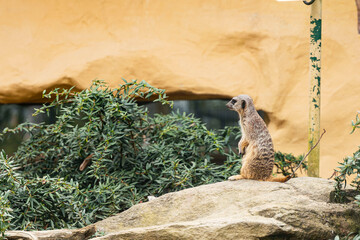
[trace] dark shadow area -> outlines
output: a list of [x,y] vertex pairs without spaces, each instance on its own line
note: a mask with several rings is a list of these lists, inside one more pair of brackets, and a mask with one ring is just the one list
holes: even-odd
[[[148,108],[150,117],[157,113],[163,114],[167,114],[173,111],[178,111],[181,113],[194,114],[195,118],[200,118],[206,125],[208,129],[221,129],[227,126],[234,126],[238,125],[239,118],[236,112],[228,110],[225,104],[230,100],[174,100],[174,106],[172,110],[168,105],[163,105],[159,103],[138,103]],[[0,131],[6,128],[14,128],[18,125],[25,122],[39,123],[43,122],[48,123],[52,123],[56,121],[56,110],[52,108],[48,115],[44,114],[33,116],[36,108],[39,108],[43,105],[37,104],[8,104],[6,105],[0,105]],[[10,134],[0,142],[0,149],[4,149],[9,154],[13,153],[17,148],[20,143],[27,136],[18,134],[16,135]],[[265,111],[259,110],[259,114],[264,120],[267,125],[270,121],[269,116]]]
[[173,110],[168,106],[161,105],[160,103],[147,103],[143,104],[148,108],[150,116],[156,113],[168,114],[172,111],[178,111],[181,113],[186,112],[184,113],[193,114],[196,118],[200,118],[206,124],[209,129],[218,129],[223,128],[226,126],[234,126],[238,124],[238,115],[233,111],[228,110],[225,105],[229,100],[175,100]]

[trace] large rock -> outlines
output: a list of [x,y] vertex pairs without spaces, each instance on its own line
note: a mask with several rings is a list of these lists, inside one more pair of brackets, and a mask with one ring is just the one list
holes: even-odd
[[126,211],[115,216],[96,223],[97,230],[104,231],[106,235],[96,239],[122,239],[145,239],[149,240],[166,239],[232,239],[328,239],[340,232],[354,231],[360,227],[360,208],[353,203],[347,204],[341,204],[329,203],[329,196],[335,182],[318,178],[296,178],[284,183],[264,182],[249,180],[244,180],[232,182],[222,182],[198,187],[164,195],[152,201],[136,205]]
[[9,240],[83,240],[88,239],[93,235],[95,234],[95,225],[91,225],[80,229],[62,229],[56,230],[34,231],[9,231],[5,232],[6,239]]

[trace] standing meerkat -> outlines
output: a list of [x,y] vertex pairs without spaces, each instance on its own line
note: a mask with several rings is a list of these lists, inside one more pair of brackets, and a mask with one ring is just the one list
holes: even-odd
[[231,176],[228,180],[232,180],[249,179],[265,181],[286,182],[290,177],[272,177],[272,172],[274,165],[274,149],[272,139],[263,119],[258,114],[254,106],[253,101],[249,95],[240,95],[231,99],[226,105],[230,110],[234,110],[239,114],[242,137],[238,144],[239,153],[243,155],[240,175]]

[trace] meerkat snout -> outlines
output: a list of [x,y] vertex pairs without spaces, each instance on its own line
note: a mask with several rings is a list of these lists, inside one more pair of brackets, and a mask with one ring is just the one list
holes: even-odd
[[230,110],[234,110],[234,105],[236,104],[237,100],[234,98],[230,100],[226,105]]
[[231,110],[236,111],[240,113],[241,112],[245,110],[246,104],[246,97],[249,97],[245,95],[240,95],[238,96],[233,98],[225,105]]

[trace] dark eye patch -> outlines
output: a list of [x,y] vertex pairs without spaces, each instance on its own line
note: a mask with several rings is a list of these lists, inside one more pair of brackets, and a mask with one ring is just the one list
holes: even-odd
[[231,104],[234,104],[238,101],[236,99],[232,99],[231,102]]
[[246,106],[246,102],[243,100],[242,99],[241,106],[243,110]]

